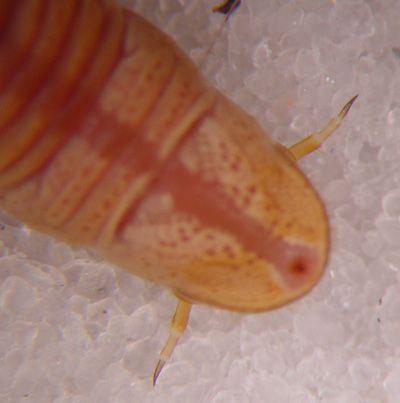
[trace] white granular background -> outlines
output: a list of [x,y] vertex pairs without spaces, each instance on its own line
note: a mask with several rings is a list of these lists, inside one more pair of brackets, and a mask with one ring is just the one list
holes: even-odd
[[[231,17],[203,66],[203,72],[216,87],[255,117],[273,139],[287,145],[322,127],[356,93],[359,97],[342,125],[320,150],[301,160],[300,165],[325,201],[331,224],[332,246],[329,264],[322,279],[310,294],[294,303],[275,311],[254,315],[240,315],[203,306],[193,307],[188,329],[153,389],[151,378],[158,352],[166,339],[175,301],[168,291],[129,275],[103,261],[91,252],[79,250],[32,231],[0,212],[0,234],[0,402],[219,402],[314,403],[400,402],[400,25],[400,2],[396,0],[344,1],[314,0],[243,0],[241,6]],[[212,0],[125,0],[126,4],[169,33],[196,62],[200,62],[224,18],[210,11],[219,2]]]

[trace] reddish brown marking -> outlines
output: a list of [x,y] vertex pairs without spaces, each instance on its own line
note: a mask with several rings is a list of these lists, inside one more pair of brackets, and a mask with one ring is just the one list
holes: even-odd
[[[153,191],[162,193],[167,192],[173,195],[175,211],[186,213],[197,218],[204,226],[217,229],[223,232],[232,234],[246,250],[254,252],[260,257],[274,265],[287,287],[295,289],[303,287],[316,272],[320,259],[316,248],[299,244],[292,244],[280,237],[273,236],[272,231],[266,229],[235,206],[233,202],[221,191],[218,183],[205,183],[201,176],[189,174],[183,165],[177,162],[167,164],[154,184]],[[224,251],[233,257],[232,251],[225,246]]]
[[299,259],[294,259],[291,263],[289,269],[290,273],[291,273],[295,276],[304,275],[307,271],[307,267],[305,263],[302,259],[298,258]]

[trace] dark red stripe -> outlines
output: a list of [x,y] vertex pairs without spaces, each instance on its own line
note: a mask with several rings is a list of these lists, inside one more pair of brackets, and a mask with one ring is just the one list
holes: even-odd
[[171,162],[163,169],[162,173],[154,184],[153,191],[157,193],[167,192],[173,196],[175,211],[184,213],[197,218],[202,225],[230,234],[242,245],[244,249],[257,254],[260,258],[264,259],[274,265],[277,271],[283,278],[287,286],[297,288],[302,286],[311,278],[315,278],[315,271],[321,269],[320,265],[324,263],[316,248],[299,244],[293,245],[281,237],[274,236],[273,233],[238,208],[232,200],[220,189],[221,185],[215,182],[205,182],[200,175],[193,175],[187,171],[185,167],[178,162]]
[[[33,47],[35,42],[41,33],[40,24],[37,24],[34,34],[30,35],[29,39],[24,48],[20,47],[12,33],[14,26],[16,25],[19,14],[26,4],[22,1],[13,1],[12,7],[7,7],[7,14],[5,17],[5,24],[1,27],[0,36],[0,55],[2,60],[7,62],[1,66],[0,87],[0,97],[3,90],[11,83],[13,78],[18,72],[18,67],[25,64]],[[38,19],[40,21],[45,13],[45,1],[41,2],[42,7]]]

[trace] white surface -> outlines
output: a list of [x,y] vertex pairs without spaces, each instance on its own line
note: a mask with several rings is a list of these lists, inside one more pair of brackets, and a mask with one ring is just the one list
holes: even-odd
[[[243,4],[231,18],[204,65],[204,72],[217,87],[255,117],[274,139],[288,145],[322,126],[356,93],[360,95],[343,125],[326,143],[321,150],[305,158],[300,164],[325,200],[332,226],[332,253],[325,275],[313,292],[292,305],[265,314],[241,315],[199,306],[193,308],[188,330],[153,389],[150,377],[165,338],[176,300],[166,291],[113,268],[91,254],[75,249],[23,228],[2,213],[0,219],[6,226],[0,233],[0,401],[23,402],[302,402],[400,402],[400,57],[400,1],[243,0]],[[195,60],[199,61],[223,18],[209,10],[219,2],[210,0],[146,0],[124,1],[170,33]]]

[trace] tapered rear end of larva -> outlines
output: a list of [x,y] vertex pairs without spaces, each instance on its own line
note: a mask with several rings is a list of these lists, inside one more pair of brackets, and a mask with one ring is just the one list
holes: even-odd
[[[274,308],[296,299],[311,289],[321,275],[326,263],[329,245],[329,235],[327,219],[321,200],[299,169],[290,153],[272,144],[253,119],[241,111],[224,97],[220,96],[211,111],[193,130],[169,160],[153,185],[151,191],[135,209],[134,214],[128,215],[115,243],[106,253],[122,267],[129,269],[134,259],[143,270],[142,276],[169,287],[180,298],[189,302],[199,302],[237,311],[257,312]],[[163,270],[157,270],[162,264]]]

